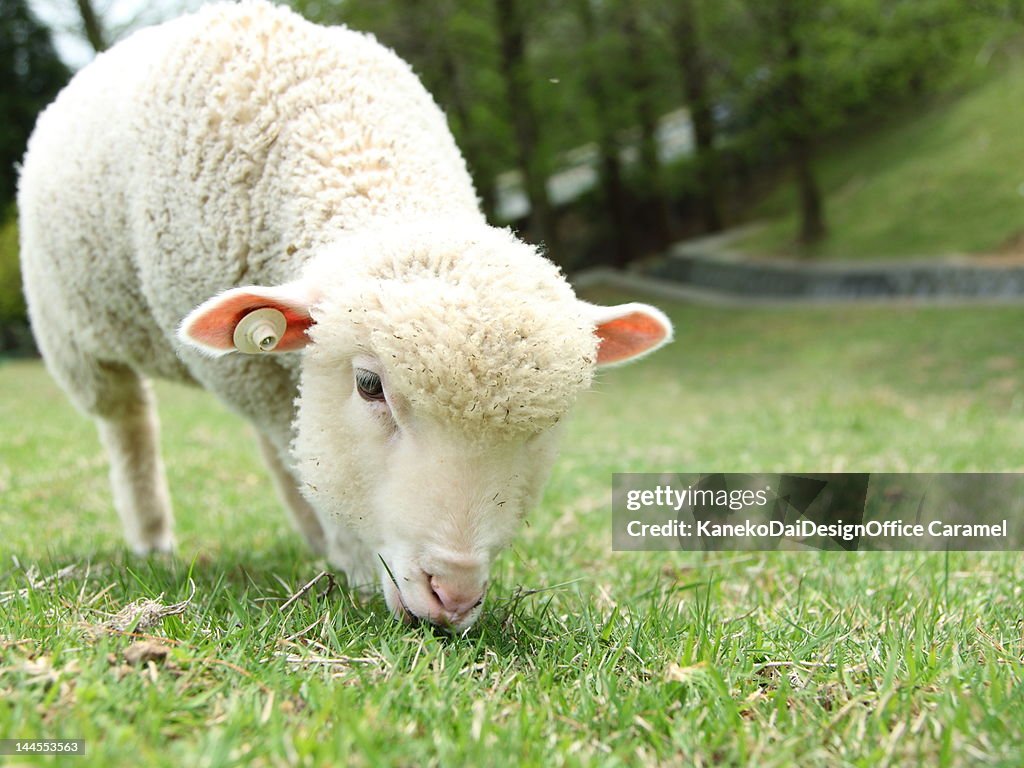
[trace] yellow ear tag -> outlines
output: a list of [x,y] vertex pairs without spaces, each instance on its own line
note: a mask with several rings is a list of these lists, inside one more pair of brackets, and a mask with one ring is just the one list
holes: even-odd
[[283,313],[274,308],[264,307],[253,311],[244,316],[235,327],[233,338],[234,345],[239,352],[250,354],[260,354],[272,351],[277,345],[284,334],[287,327],[287,322]]

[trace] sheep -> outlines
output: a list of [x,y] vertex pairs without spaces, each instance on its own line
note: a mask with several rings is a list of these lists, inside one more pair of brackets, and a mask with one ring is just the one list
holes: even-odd
[[217,5],[132,35],[83,69],[39,118],[25,157],[18,190],[24,283],[34,333],[49,370],[76,406],[95,420],[109,459],[114,501],[131,548],[141,554],[173,550],[172,514],[150,381],[156,377],[203,386],[251,423],[283,504],[312,550],[345,574],[352,587],[381,590],[394,616],[465,630],[478,618],[492,562],[537,502],[553,460],[563,419],[598,367],[632,360],[669,342],[673,327],[661,311],[638,302],[604,308],[579,300],[556,266],[511,232],[488,225],[444,115],[406,63],[370,37],[341,27],[320,27],[285,9],[253,1]]

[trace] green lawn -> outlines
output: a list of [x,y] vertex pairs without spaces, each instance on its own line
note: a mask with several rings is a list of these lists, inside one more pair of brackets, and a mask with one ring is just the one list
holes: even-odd
[[[1024,62],[1017,58],[1001,69],[994,66],[988,79],[960,96],[950,96],[931,106],[904,110],[892,119],[864,128],[863,137],[836,143],[822,152],[817,168],[826,197],[825,204],[830,236],[806,255],[833,258],[864,259],[898,256],[929,256],[956,253],[985,253],[1004,250],[1014,241],[1017,254],[1024,251]],[[753,252],[799,255],[795,245],[797,207],[794,186],[787,182],[765,201],[758,214],[768,219],[767,225],[739,245]]]
[[[106,467],[91,424],[73,412],[36,361],[0,364],[0,736],[87,738],[89,754],[67,765],[501,765],[794,765],[1019,765],[1024,763],[1024,570],[1018,554],[770,554],[614,553],[610,551],[610,474],[614,471],[1024,470],[1024,308],[713,309],[666,305],[681,330],[676,345],[637,365],[608,372],[581,402],[541,508],[497,568],[484,619],[463,639],[389,620],[379,597],[363,606],[325,581],[282,612],[282,602],[323,567],[307,556],[279,510],[245,426],[203,393],[160,385],[166,454],[178,518],[180,553],[174,560],[141,560],[124,555],[106,484]],[[185,600],[193,579],[197,592],[184,611],[143,632],[172,647],[168,658],[139,667],[124,664],[133,636],[91,630],[137,599]]]

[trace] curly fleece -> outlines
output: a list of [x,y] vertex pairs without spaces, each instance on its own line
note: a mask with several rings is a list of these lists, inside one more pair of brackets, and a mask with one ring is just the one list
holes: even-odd
[[[334,246],[306,272],[318,284],[329,286],[313,315],[317,322],[310,331],[318,355],[350,350],[373,354],[382,362],[390,390],[405,399],[419,417],[446,424],[467,434],[513,435],[539,432],[553,425],[568,410],[579,391],[590,384],[598,343],[575,295],[553,265],[506,231],[468,226],[444,226],[426,223],[375,230]],[[339,268],[346,260],[332,257],[336,248],[359,254],[373,253],[373,259],[361,259],[362,269]]]
[[512,432],[536,431],[556,421],[591,378],[596,341],[564,279],[546,259],[508,234],[486,227],[467,170],[442,113],[405,62],[364,34],[313,25],[292,12],[263,2],[218,5],[136,34],[84,68],[41,117],[29,145],[19,189],[25,283],[34,330],[50,368],[81,408],[102,415],[120,407],[109,367],[123,365],[143,375],[199,382],[249,418],[279,446],[290,440],[302,355],[208,357],[179,343],[174,332],[188,311],[225,289],[246,284],[273,286],[305,279],[319,289],[312,340],[328,355],[369,348],[389,366],[393,384],[430,417],[463,419],[469,430],[500,424]]

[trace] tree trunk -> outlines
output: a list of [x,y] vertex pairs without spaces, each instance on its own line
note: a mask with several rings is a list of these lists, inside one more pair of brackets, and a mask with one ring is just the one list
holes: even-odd
[[637,120],[640,130],[640,160],[644,178],[650,186],[649,195],[653,210],[653,222],[655,239],[659,248],[666,246],[671,242],[673,228],[670,208],[665,192],[657,139],[657,107],[653,98],[655,84],[635,5],[628,0],[620,5],[622,16],[621,28],[626,39],[630,63],[631,87],[635,95]]
[[626,197],[620,160],[616,148],[608,149],[606,142],[602,141],[600,168],[602,183],[602,190],[606,211],[609,217],[609,228],[611,232],[611,242],[614,266],[624,268],[633,258],[630,220],[626,210]]
[[495,205],[494,179],[492,175],[485,173],[486,165],[482,161],[482,154],[477,148],[468,102],[465,96],[461,68],[458,61],[452,54],[450,46],[442,45],[438,47],[438,54],[441,58],[441,68],[448,83],[445,93],[453,113],[461,128],[461,145],[485,215],[489,220],[493,220]]
[[545,242],[549,252],[557,255],[558,245],[546,183],[546,176],[539,152],[538,121],[530,96],[530,83],[526,60],[525,26],[520,0],[494,0],[497,19],[500,49],[500,70],[505,83],[509,108],[511,112],[518,159],[530,207],[529,230],[533,238]]
[[822,198],[813,167],[813,145],[806,136],[793,146],[793,162],[799,192],[800,206],[800,227],[799,242],[803,244],[811,244],[820,240],[825,236],[826,232]]
[[800,217],[799,242],[804,245],[810,245],[822,239],[827,233],[822,197],[813,166],[813,120],[808,111],[806,85],[802,69],[803,63],[803,49],[800,26],[802,19],[799,10],[788,0],[781,0],[779,8],[780,33],[783,44],[783,67],[782,100],[786,112],[783,116],[785,137],[795,174],[800,201]]
[[100,53],[108,48],[108,43],[100,19],[93,6],[91,0],[76,0],[85,35],[89,43],[96,53]]
[[[430,5],[430,11],[436,20],[436,24],[427,24],[425,20],[416,20],[420,31],[430,29],[429,39],[426,43],[427,56],[437,62],[440,78],[432,89],[443,106],[448,106],[460,128],[457,137],[464,155],[485,215],[488,219],[493,221],[495,202],[494,174],[484,160],[485,152],[479,148],[480,144],[473,129],[470,101],[466,94],[465,73],[462,60],[452,53],[459,49],[459,43],[451,34],[451,20],[455,12],[454,3],[437,3]],[[419,6],[419,0],[412,0]]]
[[693,127],[698,179],[701,189],[702,218],[705,229],[710,232],[720,231],[723,227],[723,218],[721,212],[717,156],[714,146],[715,140],[715,129],[713,117],[713,106],[708,79],[707,68],[697,23],[697,10],[693,0],[679,0],[679,11],[676,17],[675,34],[677,41],[686,99],[689,109]]
[[628,213],[620,147],[611,115],[612,107],[606,80],[596,51],[597,39],[596,27],[591,0],[579,0],[577,6],[585,37],[586,53],[584,57],[587,86],[597,107],[598,121],[599,170],[601,185],[601,194],[607,217],[614,266],[622,268],[633,259],[631,223]]

